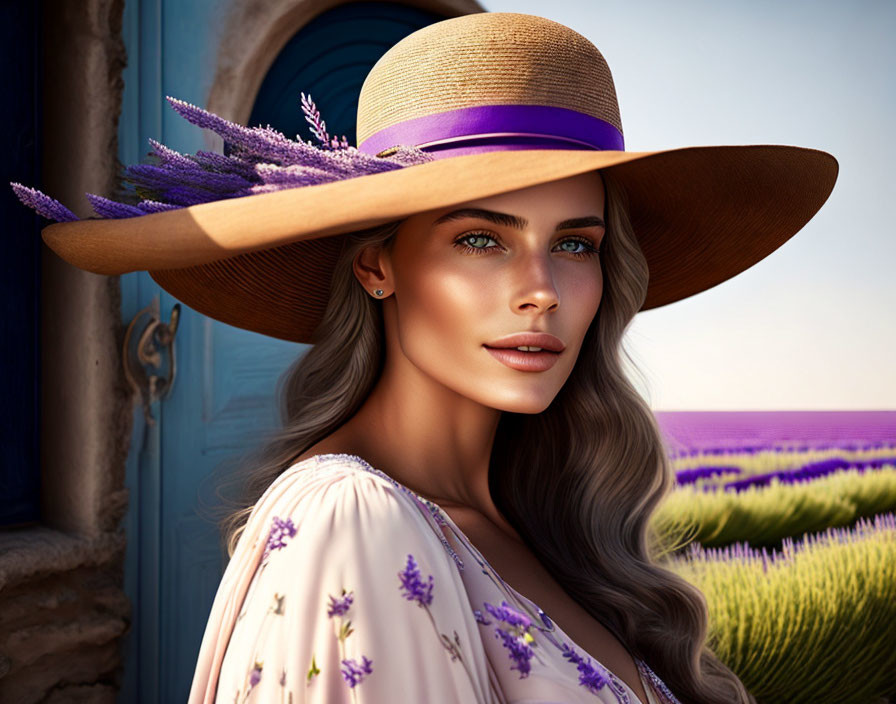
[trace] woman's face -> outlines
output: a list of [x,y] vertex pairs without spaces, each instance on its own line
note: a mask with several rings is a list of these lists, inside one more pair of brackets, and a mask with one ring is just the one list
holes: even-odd
[[[549,406],[571,373],[586,332],[597,311],[602,296],[603,280],[600,256],[596,251],[604,235],[604,187],[598,171],[412,216],[398,229],[391,252],[381,252],[384,280],[367,288],[387,288],[383,302],[386,328],[391,354],[397,350],[425,375],[457,393],[489,407],[519,413],[539,413]],[[546,333],[558,339],[563,347],[561,352],[495,351],[490,347],[517,333]]]

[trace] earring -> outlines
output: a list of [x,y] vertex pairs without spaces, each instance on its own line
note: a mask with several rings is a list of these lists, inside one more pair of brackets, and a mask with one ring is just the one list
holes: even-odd
[[384,292],[382,289],[377,289],[374,291],[374,295],[378,296],[382,296]]

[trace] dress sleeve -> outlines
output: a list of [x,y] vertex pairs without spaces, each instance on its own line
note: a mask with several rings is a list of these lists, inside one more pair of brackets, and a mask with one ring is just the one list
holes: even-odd
[[416,500],[386,479],[345,460],[298,473],[302,488],[282,492],[292,500],[266,496],[268,530],[259,566],[245,599],[222,664],[216,702],[274,702],[286,704],[384,704],[397,701],[440,703],[492,702],[486,657],[474,613],[456,563],[439,527]]

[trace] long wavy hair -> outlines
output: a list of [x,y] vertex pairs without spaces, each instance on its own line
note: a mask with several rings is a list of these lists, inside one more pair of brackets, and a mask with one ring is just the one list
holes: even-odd
[[[659,536],[649,527],[650,516],[673,486],[672,470],[655,417],[624,372],[622,335],[644,302],[650,273],[629,220],[626,194],[609,172],[601,171],[606,191],[606,233],[600,251],[605,283],[599,309],[586,334],[570,378],[547,409],[538,414],[501,413],[489,466],[489,489],[497,507],[567,594],[613,633],[636,656],[647,662],[683,702],[699,704],[756,704],[737,676],[714,655],[707,642],[708,614],[704,595],[694,586],[659,564],[669,549],[669,536]],[[237,508],[218,521],[228,556],[232,555],[255,503],[274,480],[305,451],[335,431],[358,411],[378,380],[384,363],[384,325],[380,302],[370,297],[353,274],[352,261],[367,245],[391,246],[401,221],[348,234],[332,278],[329,302],[311,346],[280,378],[277,391],[282,425],[238,461],[235,484],[239,486]]]

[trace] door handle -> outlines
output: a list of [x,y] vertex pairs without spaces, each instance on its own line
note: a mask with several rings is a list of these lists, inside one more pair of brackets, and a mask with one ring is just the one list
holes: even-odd
[[[134,393],[141,398],[146,423],[153,426],[156,422],[151,411],[151,404],[166,397],[173,385],[176,373],[175,338],[178,326],[180,311],[180,302],[173,306],[169,322],[165,323],[160,317],[158,296],[151,303],[136,314],[127,327],[123,345],[122,356],[125,375]],[[163,369],[163,353],[168,359],[168,372],[156,373]]]

